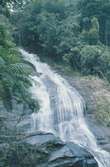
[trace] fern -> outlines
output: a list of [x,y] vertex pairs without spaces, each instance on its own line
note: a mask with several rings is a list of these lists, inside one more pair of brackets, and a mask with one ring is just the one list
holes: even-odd
[[22,60],[22,58],[18,50],[13,42],[7,23],[6,24],[2,21],[1,20],[1,15],[0,17],[0,100],[2,100],[4,105],[8,111],[11,111],[12,109],[12,104],[13,98],[16,99],[18,99],[22,101],[22,103],[26,103],[28,106],[27,98],[31,98],[28,96],[30,96],[27,90],[27,89],[31,84],[29,79],[29,75],[30,75],[33,69],[32,70],[32,66],[31,66]]
[[4,65],[5,63],[4,59],[1,57],[0,58],[0,65]]
[[8,111],[12,111],[12,96],[11,92],[12,94],[11,89],[9,85],[9,82],[6,80],[2,80],[1,83],[2,87],[1,85],[2,89],[2,93],[1,98],[5,107],[7,110]]
[[29,95],[25,95],[27,90],[26,90],[31,84],[30,80],[29,79],[29,75],[32,71],[32,67],[29,66],[29,65],[22,63],[18,63],[6,65],[5,61],[0,56],[0,80],[1,88],[3,91],[0,95],[4,105],[8,111],[11,111],[12,107],[12,99],[15,95],[17,93],[15,93],[19,88],[20,99],[21,97],[24,102],[26,97],[27,96]]

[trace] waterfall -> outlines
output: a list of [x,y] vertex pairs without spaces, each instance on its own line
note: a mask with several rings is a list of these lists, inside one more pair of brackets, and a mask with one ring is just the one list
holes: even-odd
[[85,106],[83,98],[80,95],[75,88],[71,87],[65,79],[64,79],[54,71],[45,63],[40,62],[39,58],[36,55],[27,53],[27,52],[21,49],[20,50],[25,60],[31,63],[32,63],[36,70],[36,74],[35,76],[31,76],[33,87],[32,85],[31,92],[34,98],[38,100],[40,105],[40,109],[38,113],[34,113],[32,114],[32,118],[33,122],[32,127],[33,130],[39,130],[47,132],[51,132],[57,135],[65,142],[73,142],[79,145],[84,148],[93,155],[96,160],[98,163],[99,167],[110,167],[110,154],[99,147],[95,138],[91,131],[89,129],[84,118],[83,114]]

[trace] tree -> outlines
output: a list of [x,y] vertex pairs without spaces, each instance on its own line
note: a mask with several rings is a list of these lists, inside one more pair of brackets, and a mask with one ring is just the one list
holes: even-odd
[[97,18],[99,22],[100,27],[99,32],[101,42],[103,42],[105,44],[107,40],[109,45],[109,34],[107,38],[107,32],[106,34],[107,26],[110,24],[108,24],[110,21],[109,22],[110,18],[110,1],[108,0],[98,0],[100,1],[94,0],[81,0],[78,4],[78,6],[80,10],[82,17],[82,19],[86,17],[88,17],[90,19],[93,17],[97,17]]
[[85,26],[83,26],[84,28],[82,31],[81,36],[83,37],[81,37],[84,42],[90,44],[90,45],[94,45],[98,43],[99,39],[99,23],[97,18],[95,17],[93,17],[87,25],[87,21]]
[[15,25],[17,28],[15,32],[15,38],[17,42],[24,46],[32,49],[36,51],[40,54],[38,55],[48,56],[55,60],[62,60],[63,55],[68,52],[69,52],[72,47],[76,45],[78,40],[77,40],[80,30],[79,24],[77,23],[76,18],[73,13],[71,9],[69,12],[68,6],[66,9],[64,2],[63,4],[63,1],[49,1],[51,0],[46,1],[42,0],[44,1],[38,1],[30,4],[26,6],[25,11],[16,15],[17,19],[19,15],[19,20],[17,23],[15,18]]
[[[31,84],[29,79],[29,75],[30,75],[32,71],[32,67],[25,63],[24,63],[18,50],[13,42],[13,40],[10,32],[9,29],[10,26],[8,21],[6,17],[4,16],[0,16],[0,100],[2,100],[7,110],[10,111],[12,110],[12,100],[20,101],[22,104],[25,103],[27,104],[25,105],[31,105],[31,101],[33,103],[30,97],[30,95],[27,91],[27,88],[32,85]],[[30,100],[30,104],[29,102]]]

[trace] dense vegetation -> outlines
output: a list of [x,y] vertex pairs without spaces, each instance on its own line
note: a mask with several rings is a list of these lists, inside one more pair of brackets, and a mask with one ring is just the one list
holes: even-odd
[[54,1],[46,0],[34,0],[36,1],[31,1],[23,6],[23,7],[13,12],[11,16],[11,21],[14,26],[14,30],[13,35],[16,43],[21,46],[38,54],[42,58],[50,59],[57,63],[63,64],[67,67],[71,67],[73,71],[77,71],[84,75],[94,75],[99,77],[105,79],[110,82],[110,38],[110,34],[109,30],[110,26],[110,0],[81,0],[77,1],[61,0],[52,0]]
[[33,70],[29,65],[24,62],[16,46],[16,44],[34,52],[38,53],[41,58],[50,58],[53,62],[60,63],[72,68],[73,71],[78,71],[85,75],[96,75],[102,78],[107,79],[110,83],[110,38],[110,34],[109,30],[110,26],[110,0],[81,0],[77,1],[61,0],[52,0],[54,1],[46,0],[30,0],[26,1],[2,0],[0,3],[0,100],[8,111],[12,111],[13,106],[13,102],[21,103],[25,106],[27,106],[32,110],[38,105],[30,98],[30,94],[25,90],[31,86],[29,79],[29,76]]
[[[51,60],[53,63],[62,64],[61,68],[71,68],[72,72],[76,71],[83,75],[92,75],[97,76],[110,82],[110,0],[0,0],[0,145],[0,167],[9,167],[15,164],[19,161],[18,167],[33,165],[31,161],[36,162],[36,153],[34,157],[34,150],[30,157],[30,151],[34,149],[27,144],[26,146],[18,144],[14,141],[20,141],[19,137],[24,137],[24,133],[19,135],[19,127],[17,130],[16,126],[21,121],[23,116],[26,116],[34,111],[37,111],[39,106],[31,97],[30,92],[27,91],[31,85],[30,78],[30,74],[32,74],[34,69],[27,62],[23,60],[22,56],[19,51],[18,46],[22,47],[30,51],[37,53],[41,59]],[[110,110],[108,97],[108,93],[106,98],[98,97],[97,110],[95,116],[99,122],[103,122],[103,125],[110,126]],[[16,110],[17,106],[22,106],[23,110],[19,113],[20,109]],[[32,159],[30,162],[28,158]],[[39,155],[37,153],[38,158],[39,160]]]
[[[0,143],[8,141],[10,138],[12,142],[13,140],[11,139],[17,137],[16,136],[16,126],[19,121],[23,116],[25,111],[29,114],[28,110],[29,110],[31,114],[34,110],[37,110],[38,106],[37,102],[34,101],[31,97],[31,95],[29,91],[26,90],[31,86],[30,78],[29,75],[33,72],[33,68],[24,61],[13,39],[12,34],[13,27],[10,22],[10,12],[8,8],[7,3],[5,3],[9,1],[0,1],[1,2],[0,19]],[[16,121],[12,123],[12,126],[10,125],[12,121],[13,118]],[[0,166],[2,166],[1,163],[2,160],[0,158]],[[7,134],[6,141],[4,136],[6,136]],[[13,135],[13,137],[11,138],[9,137]],[[17,106],[21,106],[19,107],[17,109]]]
[[[26,90],[31,84],[29,80],[29,76],[32,72],[33,71],[32,67],[27,64],[24,61],[21,56],[16,46],[13,41],[11,28],[12,29],[13,29],[12,26],[9,21],[9,16],[6,14],[10,12],[9,11],[7,7],[7,2],[10,2],[8,1],[3,1],[1,4],[2,9],[0,13],[0,98],[3,102],[3,103],[7,110],[12,111],[12,107],[13,100],[17,102],[18,103],[23,103],[31,107],[32,100],[30,99],[30,95],[28,91]],[[7,13],[6,13],[3,11],[7,11]],[[11,1],[10,1],[11,3],[13,2]]]
[[[109,80],[110,76],[110,70],[109,42],[110,44],[109,37],[109,24],[110,26],[109,20],[110,12],[109,14],[110,5],[109,0],[103,1],[105,0],[96,1],[98,0],[83,0],[77,2],[79,3],[74,3],[66,5],[64,2],[70,2],[68,1],[59,0],[49,1],[50,0],[45,1],[41,1],[37,0],[38,1],[31,2],[23,8],[25,10],[21,10],[14,13],[12,17],[13,22],[15,25],[15,30],[14,34],[16,41],[18,44],[31,49],[37,52],[40,56],[44,56],[49,57],[55,61],[59,62],[64,62],[64,61],[74,69],[79,71],[84,74],[94,74]],[[77,4],[77,10],[75,9]]]

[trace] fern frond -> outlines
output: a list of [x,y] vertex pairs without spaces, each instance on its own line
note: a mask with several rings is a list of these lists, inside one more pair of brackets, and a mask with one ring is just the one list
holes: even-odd
[[7,72],[9,72],[11,74],[15,73],[18,74],[23,74],[28,75],[32,72],[32,68],[27,65],[23,63],[14,63],[16,64],[12,64],[8,66],[7,67]]
[[0,65],[4,65],[5,63],[4,59],[1,57],[0,58]]
[[12,111],[12,96],[10,87],[8,81],[4,80],[1,81],[2,88],[2,92],[1,96],[4,106],[7,110],[8,111]]

